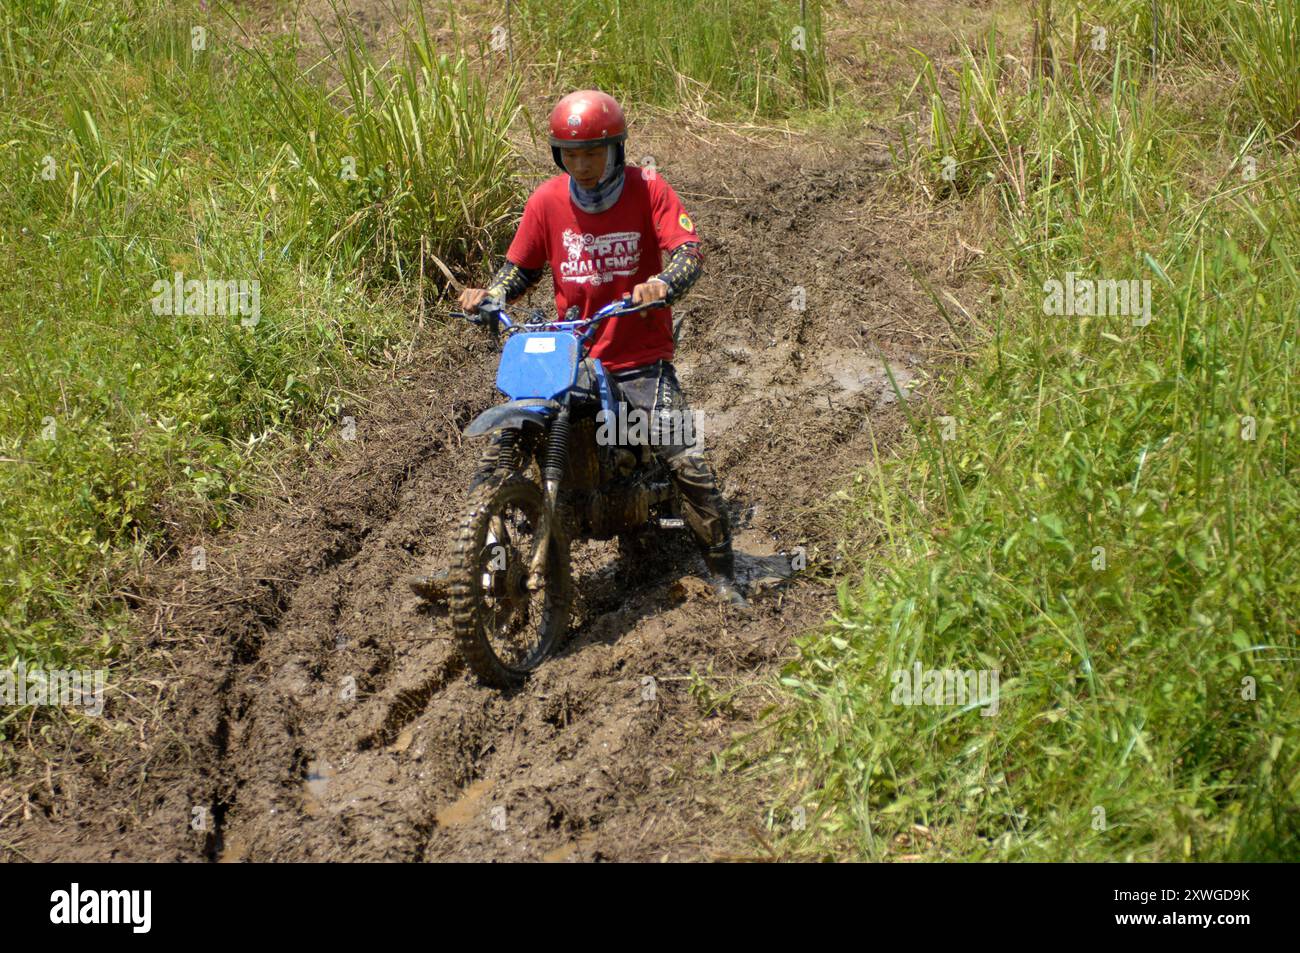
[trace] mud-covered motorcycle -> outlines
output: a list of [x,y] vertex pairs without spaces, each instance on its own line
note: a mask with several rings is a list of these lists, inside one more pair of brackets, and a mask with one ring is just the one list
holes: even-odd
[[560,644],[568,630],[574,595],[570,552],[574,542],[631,536],[650,527],[682,528],[679,491],[648,444],[608,438],[614,429],[604,425],[619,415],[617,386],[599,359],[588,356],[588,344],[602,321],[626,319],[657,304],[632,305],[626,297],[581,320],[573,307],[563,320],[548,320],[539,309],[520,322],[491,298],[472,314],[452,313],[489,329],[495,341],[505,337],[495,385],[509,400],[479,415],[464,431],[469,437],[491,436],[496,452],[493,472],[472,493],[455,539],[447,580],[449,604],[455,638],[469,666],[483,683],[500,688],[516,687]]

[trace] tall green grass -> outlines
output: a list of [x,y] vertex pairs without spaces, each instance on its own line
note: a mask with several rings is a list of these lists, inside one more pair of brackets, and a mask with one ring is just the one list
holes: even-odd
[[1235,66],[1241,75],[1250,99],[1275,134],[1300,142],[1300,0],[1270,0],[1245,6],[1227,22],[1231,38],[1230,49]]
[[1158,63],[1177,67],[1190,66],[1212,70],[1233,69],[1239,74],[1248,111],[1263,117],[1274,135],[1300,139],[1300,0],[1144,0],[1077,0],[1061,4],[1079,24],[1107,28],[1111,50],[1148,55],[1154,43]]
[[[997,60],[970,53],[962,64],[956,105],[932,95],[936,116],[927,153],[915,165],[932,182],[944,156],[955,155],[969,170],[965,191],[997,202],[1003,253],[988,267],[997,295],[970,343],[974,358],[950,381],[931,385],[933,407],[908,407],[914,442],[869,471],[857,514],[879,544],[822,633],[807,638],[781,679],[787,693],[769,763],[790,780],[789,804],[808,808],[807,830],[786,832],[785,845],[794,854],[1072,860],[1293,860],[1300,855],[1300,596],[1300,451],[1293,425],[1300,400],[1300,166],[1283,141],[1251,144],[1261,171],[1254,179],[1209,139],[1176,123],[1183,107],[1149,84],[1141,52],[1118,49],[1102,89],[1079,71],[1052,83],[1020,84],[997,74]],[[1067,316],[1044,313],[1046,282],[1073,272],[1085,278],[1150,280],[1154,304],[1149,325],[1127,315]],[[1001,704],[990,718],[974,707],[896,705],[893,677],[919,662],[927,669],[999,670]]]
[[275,91],[268,101],[273,136],[283,143],[296,213],[340,264],[348,268],[375,261],[390,278],[408,277],[420,267],[422,250],[459,263],[489,252],[519,198],[507,133],[518,111],[518,79],[509,79],[490,90],[482,79],[471,75],[465,55],[439,53],[419,4],[413,4],[402,50],[395,59],[379,63],[350,19],[337,16],[338,38],[325,61],[341,79],[333,97],[323,97],[321,83],[309,83],[289,67],[293,51],[268,52],[255,46],[244,51],[244,62]]
[[1133,54],[1150,61],[1152,46],[1156,47],[1156,62],[1182,57],[1221,59],[1226,55],[1227,38],[1226,21],[1234,9],[1245,5],[1237,0],[1142,0],[1058,0],[1058,6],[1064,11],[1077,12],[1091,24],[1103,26],[1109,31],[1111,44],[1125,44]]
[[557,88],[597,87],[639,102],[671,106],[697,102],[718,113],[763,116],[783,115],[794,109],[829,105],[833,96],[822,34],[822,0],[651,0],[517,0],[513,5],[513,30],[517,56],[541,70]]
[[[459,62],[436,56],[426,36],[412,36],[400,64],[377,64],[348,36],[334,66],[349,88],[336,94],[298,67],[293,38],[255,48],[220,11],[153,0],[4,0],[0,5],[0,150],[9,173],[0,184],[0,419],[0,662],[63,666],[103,661],[123,649],[123,576],[137,560],[220,523],[260,466],[284,449],[336,429],[348,386],[407,334],[415,283],[387,284],[386,276],[411,278],[422,254],[455,266],[497,237],[514,196],[504,131],[515,111],[510,91],[491,97]],[[154,281],[183,278],[260,281],[260,321],[235,314],[158,314],[152,306]],[[357,179],[339,176],[342,155],[356,157]],[[194,26],[206,29],[204,49],[194,50]]]

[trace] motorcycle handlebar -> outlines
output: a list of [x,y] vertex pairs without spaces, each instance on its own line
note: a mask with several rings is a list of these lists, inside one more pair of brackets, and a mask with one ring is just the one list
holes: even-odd
[[[622,316],[642,312],[652,308],[665,306],[663,301],[644,302],[638,305],[630,305],[630,295],[600,309],[588,319],[568,318],[561,320],[546,320],[529,323],[539,325],[564,326],[574,329],[585,326],[589,326],[605,318]],[[502,302],[488,299],[469,311],[450,311],[451,317],[464,319],[474,324],[481,326],[488,323],[491,318],[495,317],[494,325],[499,322],[508,329],[525,325],[521,322],[513,320]],[[569,309],[569,313],[576,311],[576,306]]]

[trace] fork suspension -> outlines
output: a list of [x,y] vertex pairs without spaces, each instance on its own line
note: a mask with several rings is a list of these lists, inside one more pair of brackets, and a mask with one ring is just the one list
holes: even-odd
[[552,421],[548,434],[542,470],[545,513],[545,523],[531,561],[528,586],[534,590],[543,586],[551,538],[555,530],[556,515],[559,487],[565,472],[569,448],[570,424],[570,409],[565,405]]

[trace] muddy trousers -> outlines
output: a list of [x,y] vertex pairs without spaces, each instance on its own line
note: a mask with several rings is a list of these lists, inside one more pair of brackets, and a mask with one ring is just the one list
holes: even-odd
[[704,455],[701,437],[693,415],[682,392],[673,365],[662,360],[645,366],[611,374],[623,398],[629,406],[647,415],[649,436],[653,452],[668,468],[681,495],[683,514],[705,556],[711,561],[731,554],[731,531],[725,505],[719,491],[716,478]]
[[[648,435],[655,455],[667,466],[681,495],[683,514],[702,552],[711,563],[730,554],[732,545],[730,525],[714,472],[706,460],[694,419],[681,391],[673,365],[665,360],[612,375],[627,405],[646,414]],[[486,481],[496,468],[497,444],[495,439],[484,451],[470,483],[471,490]]]

